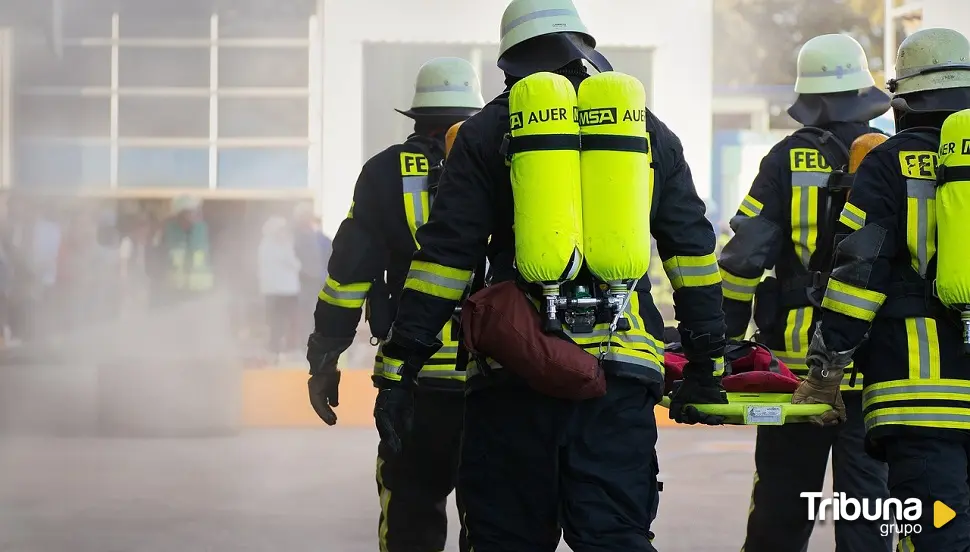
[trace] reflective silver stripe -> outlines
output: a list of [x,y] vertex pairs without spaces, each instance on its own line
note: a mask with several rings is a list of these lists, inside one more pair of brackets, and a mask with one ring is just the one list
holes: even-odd
[[930,361],[930,346],[926,318],[915,318],[915,324],[917,336],[919,344],[919,366],[921,379],[929,379],[931,376]]
[[418,375],[419,379],[437,378],[446,379],[466,378],[466,372],[454,370],[434,370],[426,367],[419,372]]
[[383,367],[381,372],[385,374],[390,374],[401,375],[403,371],[403,364],[397,366],[389,364],[385,362],[382,362]]
[[854,223],[860,227],[865,226],[865,219],[859,216],[847,208],[844,208],[841,213],[841,217],[843,217]]
[[415,89],[416,93],[425,93],[448,92],[467,92],[472,91],[472,87],[469,85],[460,85],[444,84],[446,85],[424,86],[420,86]]
[[457,354],[458,350],[458,346],[442,346],[433,356],[444,355],[453,355]]
[[791,332],[789,336],[791,341],[791,347],[790,351],[796,353],[801,353],[802,351],[801,341],[800,337],[802,333],[802,329],[805,325],[807,323],[806,318],[808,307],[796,309],[795,320]]
[[855,74],[862,71],[862,65],[857,63],[855,67],[849,66],[838,65],[832,68],[831,71],[808,71],[798,72],[800,77],[812,78],[831,77],[835,76],[837,79],[841,79],[846,76]]
[[866,400],[904,394],[916,394],[943,393],[968,396],[964,400],[970,399],[970,387],[955,386],[949,385],[927,385],[917,384],[891,388],[879,388],[877,389],[867,388],[864,393],[864,397]]
[[578,20],[578,15],[576,11],[569,9],[547,9],[545,10],[540,10],[526,14],[510,21],[502,27],[501,32],[503,36],[507,34],[517,27],[525,23],[538,19],[554,17],[576,17]]
[[868,312],[875,313],[879,311],[881,304],[876,302],[865,299],[836,290],[829,286],[825,292],[825,296],[835,301],[862,309]]
[[464,280],[460,280],[436,275],[426,271],[418,270],[411,268],[408,273],[407,278],[419,280],[437,286],[463,292],[469,283]]
[[[410,201],[413,209],[415,221],[415,230],[427,222],[427,213],[423,210],[422,193],[428,191],[428,176],[402,176],[403,190],[405,197],[405,201]],[[430,197],[429,199],[429,208],[430,206]]]
[[[655,350],[663,351],[663,345],[658,342],[660,341],[643,335],[632,334],[627,332],[613,332],[613,337],[622,342],[633,343],[639,343],[645,345],[649,345]],[[610,336],[610,330],[606,329],[597,329],[588,333],[576,334],[571,332],[564,327],[562,332],[572,340],[580,339],[585,341],[595,337],[605,339]]]
[[668,279],[673,280],[676,278],[681,278],[695,276],[706,276],[714,274],[719,274],[719,268],[716,262],[705,265],[693,266],[675,265],[668,273]]
[[888,423],[897,423],[901,424],[912,423],[954,422],[970,424],[970,411],[966,414],[921,413],[879,414],[879,410],[875,410],[866,418],[865,423],[867,430],[871,429],[877,425],[882,425]]
[[[624,311],[626,315],[626,319],[630,322],[631,326],[634,330],[640,330],[642,329],[638,320],[637,321],[638,316],[635,316],[633,309],[633,302],[632,300],[627,303]],[[642,299],[638,294],[637,299]],[[635,291],[631,293],[636,293]]]
[[367,297],[368,291],[340,291],[333,287],[329,279],[324,284],[323,289],[324,293],[332,298],[340,300],[365,300]]
[[756,204],[752,202],[750,196],[746,196],[742,201],[741,205],[751,211],[755,216],[759,215],[762,211],[762,207],[761,207]]
[[741,294],[749,295],[755,293],[757,288],[757,284],[749,285],[742,285],[731,282],[726,279],[722,279],[722,288],[725,290],[730,291]]
[[809,238],[812,228],[809,215],[810,205],[808,188],[822,188],[826,187],[831,173],[825,172],[793,172],[791,182],[793,187],[803,188],[798,206],[799,212],[799,237],[796,249],[799,253],[800,260],[805,267],[809,266],[812,251],[810,247]]
[[613,347],[603,356],[603,360],[633,364],[649,368],[662,373],[662,369],[656,361],[635,356],[626,353],[624,349]]
[[936,186],[934,181],[914,179],[907,179],[907,197],[917,199],[917,258],[919,265],[919,276],[925,276],[927,271],[929,261],[927,249],[928,229],[929,222],[928,213],[929,201],[936,199]]
[[806,359],[798,357],[784,355],[777,352],[773,352],[779,361],[786,365],[793,373],[803,373],[807,371]]

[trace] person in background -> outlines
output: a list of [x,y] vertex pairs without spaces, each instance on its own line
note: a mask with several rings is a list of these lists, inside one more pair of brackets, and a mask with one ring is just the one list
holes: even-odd
[[313,332],[313,318],[309,315],[314,309],[317,302],[317,296],[324,284],[326,267],[321,241],[322,234],[316,225],[312,202],[301,202],[295,208],[293,214],[293,246],[302,267],[299,274],[301,290],[298,301],[299,312],[308,314],[301,315],[293,333],[287,336],[291,345],[302,347],[307,336]]
[[318,216],[314,218],[314,228],[318,234],[318,236],[322,257],[323,274],[324,282],[328,274],[328,270],[327,266],[332,252],[332,241],[322,230],[322,218]]
[[144,307],[147,303],[149,287],[149,246],[151,238],[151,221],[147,214],[141,213],[134,217],[130,226],[119,244],[120,271],[123,293],[123,312],[128,313]]
[[263,225],[261,242],[258,249],[258,271],[260,292],[265,299],[266,319],[269,330],[268,352],[272,354],[277,362],[288,344],[297,317],[301,287],[302,262],[297,256],[295,248],[295,238],[285,219],[281,217],[271,217]]
[[153,304],[165,306],[192,299],[213,289],[214,279],[211,267],[209,229],[201,214],[201,199],[183,195],[175,198],[171,205],[171,216],[164,224],[155,241],[159,262],[163,262],[164,281],[153,299]]
[[17,288],[14,293],[18,303],[18,318],[23,336],[28,339],[44,329],[58,276],[57,272],[62,233],[60,225],[51,219],[48,213],[42,212],[38,200],[21,196],[16,198],[10,212],[15,218],[12,229],[11,244],[17,253],[16,268]]

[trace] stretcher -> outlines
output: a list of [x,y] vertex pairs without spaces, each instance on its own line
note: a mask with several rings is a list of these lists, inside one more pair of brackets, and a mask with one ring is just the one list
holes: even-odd
[[[811,417],[821,415],[832,408],[827,405],[801,405],[791,404],[792,395],[784,393],[728,393],[728,404],[693,405],[699,412],[723,417],[725,425],[781,425],[791,423],[804,423],[809,421]],[[669,408],[670,402],[670,396],[665,396],[661,402],[662,406]]]
[[[823,414],[832,408],[827,405],[791,404],[792,395],[800,380],[767,347],[751,341],[730,343],[725,352],[725,376],[721,379],[728,396],[728,404],[707,404],[693,405],[699,412],[722,417],[726,425],[778,425],[809,422],[811,418]],[[679,343],[670,341],[665,346],[665,395],[660,405],[669,408],[672,393],[680,384],[683,369],[687,362]]]

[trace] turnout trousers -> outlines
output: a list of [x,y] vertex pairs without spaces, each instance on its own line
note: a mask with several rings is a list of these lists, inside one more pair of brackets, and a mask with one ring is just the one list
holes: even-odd
[[608,391],[604,397],[580,402],[551,398],[522,385],[503,384],[472,391],[466,398],[465,423],[458,489],[466,510],[466,535],[473,552],[555,552],[562,536],[574,552],[654,552],[649,529],[656,510],[658,488],[655,449],[658,434],[653,410],[660,394],[660,385],[607,375]]
[[[970,447],[965,438],[952,440],[942,439],[936,435],[923,437],[911,434],[885,437],[883,441],[889,467],[889,487],[891,496],[902,501],[915,498],[922,502],[922,517],[919,521],[920,533],[900,534],[898,552],[970,552],[970,488],[968,484],[968,459]],[[934,505],[937,500],[956,512],[956,517],[938,529],[934,525]]]
[[[778,426],[763,426],[758,428],[755,457],[756,470],[743,552],[803,552],[807,547],[815,523],[808,519],[808,499],[799,496],[803,492],[822,492],[830,450],[832,455],[833,475],[833,492],[845,493],[848,498],[888,499],[887,479],[888,465],[869,457],[865,451],[865,434],[861,392],[843,392],[848,422],[835,427],[821,427],[806,423]],[[884,536],[881,522],[861,519],[856,521],[835,521],[836,552],[888,552],[892,550],[892,534]]]
[[[448,522],[446,510],[448,497],[456,487],[461,435],[464,397],[462,391],[418,390],[415,395],[413,429],[407,436],[399,455],[392,454],[381,444],[378,449],[376,477],[381,509],[378,531],[380,552],[440,552],[445,550]],[[467,552],[463,530],[459,545],[460,552]],[[459,517],[463,517],[461,497],[457,496]]]

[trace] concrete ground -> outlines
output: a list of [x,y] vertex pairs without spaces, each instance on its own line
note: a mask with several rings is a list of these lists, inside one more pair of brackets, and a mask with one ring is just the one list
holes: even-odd
[[[310,430],[252,430],[234,438],[170,440],[76,439],[38,439],[3,437],[0,441],[0,552],[376,552],[377,503],[373,475],[376,432],[359,429],[326,428]],[[742,543],[752,475],[753,431],[743,428],[693,429],[661,429],[661,466],[666,487],[655,529],[660,552],[738,552]],[[818,527],[809,552],[834,550],[830,527]],[[452,524],[448,550],[455,550],[457,524]]]

